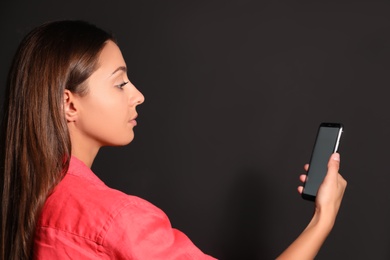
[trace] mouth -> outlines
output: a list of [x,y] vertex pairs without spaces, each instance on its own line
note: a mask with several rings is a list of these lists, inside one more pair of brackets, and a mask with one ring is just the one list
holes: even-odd
[[136,114],[133,118],[129,120],[129,123],[133,124],[135,127],[137,124],[136,118],[138,117],[138,114]]

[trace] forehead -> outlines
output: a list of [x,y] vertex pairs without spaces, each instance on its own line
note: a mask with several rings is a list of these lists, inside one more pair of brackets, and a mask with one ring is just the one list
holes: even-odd
[[110,41],[108,41],[103,48],[99,56],[99,67],[96,72],[108,73],[112,73],[119,67],[125,67],[126,65],[123,57],[121,52],[119,48],[114,42]]

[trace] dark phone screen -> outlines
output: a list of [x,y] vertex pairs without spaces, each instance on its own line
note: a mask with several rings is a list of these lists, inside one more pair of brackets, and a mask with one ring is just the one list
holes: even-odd
[[302,196],[307,199],[315,199],[318,189],[323,180],[326,175],[327,171],[327,165],[331,154],[335,151],[341,129],[342,128],[340,124],[331,124],[331,126],[321,125],[318,132],[312,155],[303,193]]

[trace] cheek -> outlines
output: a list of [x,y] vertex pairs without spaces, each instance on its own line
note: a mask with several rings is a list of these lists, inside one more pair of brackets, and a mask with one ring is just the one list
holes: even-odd
[[120,114],[124,107],[123,101],[124,101],[122,97],[108,91],[100,93],[97,95],[91,96],[91,102],[89,102],[88,106],[92,109],[95,116],[100,117],[106,116],[107,117],[114,117],[119,114]]
[[124,93],[117,93],[115,88],[114,91],[102,93],[91,95],[89,101],[83,104],[84,109],[83,114],[84,120],[87,120],[89,124],[94,127],[98,132],[100,128],[100,130],[105,132],[108,134],[121,134],[121,132],[127,130],[128,122],[130,118],[129,111],[130,109]]
[[127,128],[130,126],[129,121],[130,118],[129,113],[129,109],[124,99],[121,97],[115,99],[113,98],[105,100],[99,108],[95,113],[96,117],[96,120],[104,120],[104,126],[102,126],[105,130],[111,134],[116,135],[114,134],[120,135],[123,133],[127,133],[129,129]]

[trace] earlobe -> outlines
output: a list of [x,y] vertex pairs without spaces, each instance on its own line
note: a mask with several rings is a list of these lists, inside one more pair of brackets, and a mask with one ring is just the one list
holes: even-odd
[[74,94],[70,91],[66,89],[64,92],[64,107],[65,117],[68,123],[69,122],[75,122],[77,118],[77,111],[74,100],[75,98]]

